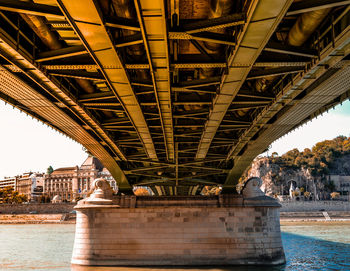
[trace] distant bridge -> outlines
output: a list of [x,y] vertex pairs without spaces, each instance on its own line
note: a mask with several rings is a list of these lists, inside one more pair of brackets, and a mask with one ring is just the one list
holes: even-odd
[[211,0],[123,0],[56,0],[26,2],[11,0],[1,0],[0,8],[0,98],[82,144],[106,166],[117,181],[121,192],[131,193],[133,185],[148,185],[157,195],[196,195],[206,185],[223,185],[223,192],[233,192],[238,179],[253,159],[278,138],[348,98],[350,93],[349,51],[350,47],[350,1],[318,0],[301,1],[281,0]]

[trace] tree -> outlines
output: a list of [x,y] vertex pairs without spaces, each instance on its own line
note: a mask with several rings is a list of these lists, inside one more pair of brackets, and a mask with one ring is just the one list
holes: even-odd
[[294,191],[293,190],[292,195],[295,197],[299,196],[299,192],[298,191]]
[[277,152],[273,152],[271,155],[272,158],[274,158],[278,157],[278,153]]
[[19,194],[18,191],[14,191],[12,187],[8,187],[6,188],[0,189],[0,198],[2,198],[2,202],[5,203],[11,204],[13,203],[17,204],[25,202],[28,200],[26,195],[22,194]]
[[219,195],[221,191],[221,188],[217,186],[205,186],[203,190],[202,189],[202,194],[207,196],[212,195]]
[[45,203],[45,198],[47,198],[43,195],[41,195],[39,199],[40,204],[41,203]]
[[311,195],[311,193],[307,191],[305,191],[303,195],[304,195],[305,198],[309,199]]
[[340,193],[338,192],[332,192],[330,195],[332,199],[332,200],[337,199],[341,198],[340,197]]
[[134,190],[134,194],[137,196],[149,196],[150,194],[148,190],[142,187],[140,187]]
[[331,182],[327,182],[324,186],[326,190],[333,192],[335,189],[335,185],[333,181],[329,181]]
[[47,174],[51,174],[54,170],[52,166],[50,165],[47,169]]

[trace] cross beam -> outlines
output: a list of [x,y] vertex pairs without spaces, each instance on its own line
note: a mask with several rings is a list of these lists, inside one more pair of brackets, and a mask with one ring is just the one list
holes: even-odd
[[36,62],[41,62],[48,61],[70,57],[88,54],[84,46],[80,45],[76,45],[78,46],[73,46],[55,50],[43,52],[38,54],[38,56],[36,60]]
[[350,1],[348,0],[311,0],[307,1],[302,1],[293,3],[290,8],[286,15],[288,16],[293,15],[301,14],[302,13],[309,12],[322,9],[338,7],[339,6],[349,5]]
[[306,57],[313,58],[317,58],[318,56],[317,50],[305,48],[303,48],[287,45],[280,44],[273,42],[269,42],[264,49],[266,51],[282,54],[292,55]]
[[246,19],[244,13],[240,13],[236,14],[232,14],[215,18],[203,20],[197,21],[199,22],[195,22],[184,24],[182,26],[183,30],[188,34],[192,34],[196,33],[216,30],[228,27],[244,24]]
[[4,10],[14,12],[22,13],[30,15],[55,17],[60,19],[64,19],[64,17],[61,11],[58,7],[42,4],[40,4],[15,0],[1,0],[0,3],[0,10]]

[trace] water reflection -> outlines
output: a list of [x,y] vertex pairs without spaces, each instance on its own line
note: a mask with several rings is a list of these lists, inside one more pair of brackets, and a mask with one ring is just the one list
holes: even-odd
[[285,270],[280,267],[253,266],[242,266],[222,267],[194,267],[196,268],[184,267],[179,268],[177,267],[165,267],[159,268],[149,267],[150,268],[141,267],[87,267],[71,265],[71,271],[204,271],[255,271],[259,270],[264,271],[274,271]]
[[[244,271],[283,271],[332,270],[350,270],[350,236],[347,234],[350,229],[349,225],[340,225],[341,231],[334,231],[337,227],[331,229],[332,225],[322,226],[315,228],[318,225],[308,225],[301,228],[294,226],[286,229],[295,231],[301,234],[296,234],[288,232],[283,232],[282,236],[287,262],[285,265],[272,267],[266,266],[242,266],[220,267],[205,267],[183,268],[172,267],[166,268],[152,268],[130,267],[94,267],[72,266],[71,271],[159,271]],[[343,235],[342,241],[349,243],[342,243],[318,239],[313,237],[305,236],[305,234],[313,234],[319,236],[322,232],[321,236],[328,239],[332,237],[338,239]]]

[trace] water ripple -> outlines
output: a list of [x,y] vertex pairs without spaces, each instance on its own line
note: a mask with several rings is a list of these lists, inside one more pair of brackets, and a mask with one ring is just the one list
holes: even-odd
[[306,223],[300,222],[287,225],[281,227],[282,231],[282,237],[287,261],[286,265],[274,267],[254,267],[250,266],[231,267],[165,268],[124,268],[71,266],[70,261],[74,237],[75,225],[60,225],[56,224],[50,225],[0,225],[0,270],[50,270],[61,271],[65,270],[80,271],[167,271],[214,271],[292,271],[326,270],[350,270],[350,223]]

